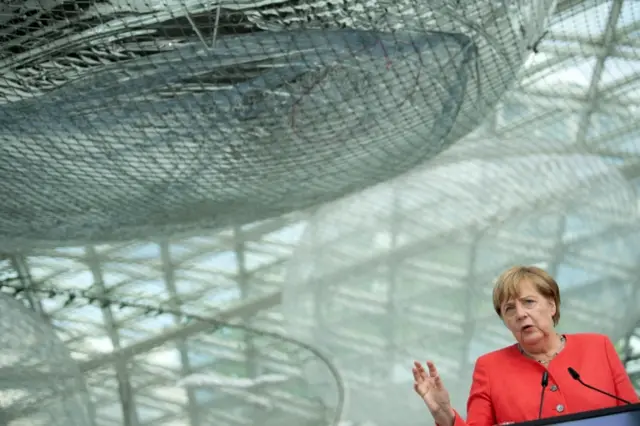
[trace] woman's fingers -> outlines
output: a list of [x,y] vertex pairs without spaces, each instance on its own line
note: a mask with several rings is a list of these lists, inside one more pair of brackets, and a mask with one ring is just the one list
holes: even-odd
[[414,381],[418,383],[422,381],[421,375],[419,373],[416,367],[413,367],[412,371],[413,373]]
[[443,385],[440,376],[436,376],[434,379],[434,384],[436,388],[443,388]]
[[421,368],[419,370],[420,375],[423,381],[424,380],[428,380],[429,376],[429,375],[422,365],[421,364]]
[[434,386],[441,387],[441,381],[435,366],[432,361],[427,361],[428,373],[420,363],[414,360],[414,365],[412,369],[414,380],[414,388],[418,393],[422,395],[420,388],[427,386]]
[[422,381],[426,380],[427,376],[427,375],[423,367],[419,362],[415,361],[413,370],[415,371],[414,376],[415,379],[418,380],[418,378]]
[[431,361],[427,361],[426,363],[428,368],[429,373],[429,377],[430,376],[435,378],[438,377],[438,373],[436,368],[433,362]]
[[442,388],[443,386],[441,379],[438,373],[434,363],[430,361],[427,361],[427,366],[429,371],[429,375],[432,379],[434,384],[437,388]]
[[434,365],[430,360],[427,363],[429,374],[419,362],[415,361],[412,370],[414,381],[414,391],[423,398],[431,389],[438,388],[442,386]]

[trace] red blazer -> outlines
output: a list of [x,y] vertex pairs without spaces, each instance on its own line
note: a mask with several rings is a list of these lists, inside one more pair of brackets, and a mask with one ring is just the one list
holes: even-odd
[[[566,334],[565,348],[547,365],[549,380],[543,404],[542,417],[549,417],[604,408],[624,404],[585,387],[571,377],[566,368],[571,367],[578,372],[584,382],[632,402],[638,402],[638,397],[630,380],[611,342],[607,336],[596,334]],[[545,369],[543,365],[521,354],[517,346],[513,345],[482,356],[476,362],[470,394],[468,401],[466,422],[456,413],[455,426],[490,426],[513,422],[520,422],[538,419],[542,375]]]

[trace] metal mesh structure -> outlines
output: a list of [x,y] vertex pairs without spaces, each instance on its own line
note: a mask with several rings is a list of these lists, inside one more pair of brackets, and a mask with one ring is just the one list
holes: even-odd
[[[83,364],[89,385],[94,393],[99,416],[110,419],[114,424],[137,424],[149,422],[159,422],[163,424],[234,425],[283,425],[322,426],[336,423],[342,413],[343,396],[340,376],[330,363],[312,348],[280,335],[233,325],[224,326],[201,319],[190,321],[185,328],[189,335],[134,354],[126,350],[131,400],[137,404],[121,405],[118,379],[121,366],[117,358],[110,356]],[[320,376],[320,380],[308,381],[308,374]],[[165,402],[162,408],[156,408],[159,399]],[[249,364],[246,353],[254,360]],[[173,313],[167,315],[176,318]]]
[[[13,256],[1,265],[6,277],[5,291],[15,293],[16,288],[22,289],[17,295],[50,320],[74,356],[89,385],[98,425],[216,425],[261,424],[298,425],[320,425],[335,424],[343,403],[339,373],[317,351],[282,335],[280,315],[270,309],[278,305],[282,257],[288,253],[297,224],[284,233],[281,228],[298,221],[301,216],[290,216],[208,236],[166,240],[157,244],[145,243],[69,248]],[[325,371],[322,381],[307,381],[305,377]]]
[[[460,1],[400,2],[244,2],[132,5],[124,1],[56,3],[42,1],[4,2],[0,7],[0,80],[1,248],[7,256],[0,266],[11,278],[4,289],[23,288],[17,297],[50,322],[85,376],[99,426],[180,426],[235,425],[263,419],[283,425],[318,424],[349,426],[423,425],[431,420],[411,392],[409,358],[437,360],[461,410],[475,356],[508,342],[485,292],[499,270],[516,262],[539,263],[557,277],[563,289],[562,330],[602,331],[617,339],[633,380],[640,390],[638,330],[638,192],[640,180],[639,119],[640,3],[628,0],[560,0],[556,2]],[[176,311],[230,324],[218,329],[206,321],[185,322]],[[327,356],[329,364],[311,362],[305,343]],[[345,401],[339,401],[339,381],[328,371],[333,363],[345,385]],[[279,373],[295,379],[278,382]],[[150,309],[126,306],[133,301]]]
[[[501,271],[514,264],[540,264],[557,276],[563,291],[562,331],[602,331],[617,340],[625,338],[637,321],[637,197],[635,123],[625,128],[621,123],[636,112],[635,106],[616,109],[597,103],[615,97],[606,93],[606,86],[623,86],[629,78],[621,60],[604,57],[602,53],[616,51],[616,46],[601,47],[600,55],[567,71],[568,36],[561,36],[568,22],[587,21],[583,30],[601,43],[616,43],[636,28],[637,4],[618,2],[591,2],[588,10],[576,8],[557,15],[539,49],[546,51],[534,56],[517,88],[508,92],[493,119],[421,169],[319,209],[312,219],[292,260],[286,282],[283,311],[293,335],[327,350],[344,373],[351,401],[345,418],[359,422],[373,417],[383,424],[394,424],[394,413],[403,412],[405,424],[424,424],[424,404],[413,396],[410,377],[405,373],[413,360],[433,359],[438,364],[458,409],[464,411],[473,364],[478,356],[513,341],[496,316],[490,304],[492,281]],[[575,94],[578,104],[550,102],[539,94],[546,88]],[[592,102],[580,108],[585,99]]]
[[[72,366],[73,378],[84,386],[85,377],[93,395],[96,414],[119,424],[137,424],[149,422],[168,424],[237,425],[303,425],[310,426],[336,424],[340,418],[344,401],[344,387],[339,373],[330,361],[314,348],[278,333],[225,322],[223,318],[207,318],[182,312],[171,308],[171,303],[147,304],[121,299],[110,299],[107,294],[97,295],[95,291],[27,287],[14,283],[6,286],[2,299],[13,307],[17,306],[34,317],[38,315],[23,308],[6,293],[26,302],[39,297],[50,303],[63,302],[64,306],[88,310],[95,308],[106,310],[119,317],[146,316],[151,322],[170,325],[165,330],[168,336],[138,342],[124,349],[117,349],[78,364],[68,357],[65,364]],[[24,425],[26,415],[8,417],[9,413],[24,412],[47,424],[41,413],[55,401],[55,393],[39,388],[21,404],[21,412],[10,406],[6,407],[4,421],[15,419]],[[21,390],[28,391],[25,382],[34,386],[38,379],[55,387],[61,379],[68,379],[70,372],[62,370],[13,370],[16,366],[12,364],[6,377],[11,381],[21,380]],[[67,413],[79,412],[71,424],[93,425],[92,405],[89,401],[87,388],[79,386],[74,394],[68,387],[57,386],[56,392],[85,396],[81,406],[65,406]],[[153,407],[159,398],[164,402],[163,410]],[[128,404],[120,399],[121,392],[129,396]],[[311,382],[305,377],[310,374],[321,378]],[[30,339],[40,344],[42,339]],[[63,416],[55,411],[51,415]],[[278,300],[272,296],[266,300]]]
[[4,318],[0,323],[0,330],[2,334],[2,355],[0,359],[0,367],[3,379],[0,388],[0,421],[6,425],[34,426],[39,425],[62,425],[85,426],[93,425],[93,413],[89,395],[84,378],[78,366],[71,357],[69,351],[58,338],[42,316],[26,308],[9,296],[0,294],[0,309]]
[[555,6],[553,0],[352,2],[328,2],[317,5],[296,0],[265,2],[148,2],[132,0],[47,0],[4,3],[0,27],[0,168],[4,171],[0,194],[4,200],[0,233],[6,248],[140,238],[197,228],[248,223],[334,199],[398,175],[441,151],[477,126],[515,79]]
[[[293,335],[328,352],[345,373],[351,400],[346,418],[362,422],[372,417],[390,425],[400,411],[409,425],[424,423],[425,405],[413,395],[412,377],[405,373],[413,361],[427,356],[436,362],[457,408],[464,409],[476,357],[509,344],[513,339],[496,315],[490,302],[494,278],[513,264],[541,264],[557,275],[563,294],[561,329],[565,332],[593,331],[609,334],[615,341],[622,338],[635,323],[638,299],[635,294],[636,281],[625,270],[611,267],[600,277],[583,277],[557,262],[591,255],[595,247],[584,246],[588,234],[613,227],[630,230],[637,228],[635,192],[615,169],[607,167],[601,160],[577,155],[523,155],[510,161],[510,167],[493,160],[465,161],[419,171],[320,209],[311,220],[296,252],[293,256],[284,293],[283,311]],[[616,252],[633,251],[634,243],[620,238]],[[541,169],[554,177],[544,186],[535,180]]]

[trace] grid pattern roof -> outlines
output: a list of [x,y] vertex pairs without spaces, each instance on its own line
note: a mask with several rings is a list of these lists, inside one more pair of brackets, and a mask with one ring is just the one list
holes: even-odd
[[[19,297],[51,323],[86,375],[100,425],[241,425],[245,424],[330,425],[343,408],[342,391],[344,379],[356,397],[365,383],[354,384],[354,370],[335,368],[331,356],[325,359],[304,343],[314,340],[298,321],[304,319],[289,303],[324,282],[344,283],[341,303],[354,307],[374,304],[373,290],[360,287],[366,272],[376,272],[375,266],[406,260],[402,267],[403,281],[419,281],[426,275],[440,283],[444,293],[448,284],[480,280],[489,282],[497,270],[516,261],[544,264],[563,281],[579,288],[575,295],[567,290],[566,301],[590,318],[574,316],[575,327],[598,327],[624,341],[620,351],[630,359],[628,366],[640,390],[637,356],[636,310],[624,311],[624,316],[606,316],[625,300],[637,307],[638,245],[637,192],[640,187],[640,153],[638,141],[640,115],[640,3],[627,0],[561,0],[546,35],[536,43],[522,75],[480,127],[423,168],[401,178],[317,210],[306,210],[244,226],[127,243],[29,250],[5,255],[2,266],[9,287],[22,286]],[[410,245],[391,247],[388,241],[374,245],[382,227],[396,222],[388,216],[397,193],[404,194],[406,217],[419,217],[438,208],[449,208],[446,222],[415,236]],[[524,186],[503,217],[490,209],[482,212],[483,222],[469,221],[469,212],[498,201],[479,191],[471,194],[456,192],[470,183],[455,176],[471,176],[476,167],[470,159],[512,167],[480,182],[506,198]],[[356,333],[368,324],[352,322],[340,338],[341,347],[358,348],[362,357],[378,348]],[[432,309],[418,304],[411,316],[431,323],[452,321],[452,308]],[[324,250],[336,256],[324,271],[303,271],[306,262]],[[478,251],[477,237],[494,228],[501,231]],[[580,214],[557,209],[569,198]],[[594,300],[589,294],[606,295],[606,288],[617,289],[609,299]],[[369,212],[380,212],[386,219],[359,220]],[[532,228],[527,233],[509,224],[513,219]],[[374,255],[361,252],[364,247],[383,247]],[[348,412],[347,418],[362,420],[363,412]],[[437,355],[443,359],[458,349],[452,347]],[[483,254],[481,267],[470,261],[479,253]],[[487,295],[477,295],[479,303],[490,305]],[[552,167],[539,158],[557,158]],[[392,424],[373,415],[373,423]],[[486,315],[489,328],[498,322]],[[492,344],[504,342],[498,332]],[[313,232],[321,236],[309,244]]]

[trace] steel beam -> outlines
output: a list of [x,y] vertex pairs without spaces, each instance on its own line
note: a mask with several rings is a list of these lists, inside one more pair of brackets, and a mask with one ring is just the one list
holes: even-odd
[[198,333],[209,331],[217,327],[216,323],[221,324],[232,322],[240,317],[244,317],[254,315],[258,312],[272,308],[280,304],[282,295],[280,291],[278,291],[257,299],[244,301],[226,310],[219,312],[209,321],[196,321],[184,326],[176,327],[168,330],[163,333],[133,344],[127,347],[118,349],[108,354],[80,363],[80,369],[84,372],[88,372],[113,363],[119,360],[127,360],[139,355],[144,354],[167,343],[176,341]]
[[[122,359],[117,359],[114,364],[114,368],[118,387],[118,391],[122,409],[123,419],[124,426],[139,426],[139,421],[135,401],[134,393],[130,378],[129,371],[126,360]],[[107,292],[103,277],[101,264],[95,249],[92,245],[85,248],[86,258],[86,262],[93,276],[93,284],[99,291],[99,297],[105,297]],[[115,351],[120,347],[120,340],[119,331],[114,320],[113,313],[110,306],[101,306],[106,331]]]
[[[250,275],[247,269],[246,252],[246,239],[244,236],[244,230],[242,226],[236,226],[233,228],[234,246],[234,251],[236,258],[237,277],[236,281],[242,300],[248,299],[251,292],[250,285]],[[245,362],[244,366],[246,376],[250,378],[255,378],[258,373],[257,366],[258,350],[250,333],[244,332],[243,340],[245,348],[244,347]],[[239,319],[240,323],[246,326],[251,324],[252,314]],[[258,424],[260,422],[259,415],[252,410],[250,417],[254,423]]]
[[31,308],[47,321],[50,324],[50,320],[43,308],[40,300],[34,292],[30,292],[29,289],[33,289],[37,288],[37,283],[34,282],[25,256],[21,255],[13,255],[9,257],[11,265],[17,273],[21,284],[26,290],[24,294]]
[[[169,303],[172,311],[181,311],[181,305],[175,280],[175,272],[170,250],[170,246],[169,241],[165,240],[160,243],[161,266],[162,265],[164,281],[169,295]],[[187,401],[187,413],[191,426],[200,426],[200,421],[199,410],[194,389],[191,387],[186,387]],[[176,348],[180,354],[181,362],[181,373],[183,377],[189,376],[192,372],[188,344],[185,338],[176,339]],[[174,315],[174,324],[180,324],[180,318],[176,315]]]
[[616,29],[622,6],[624,0],[613,0],[607,22],[606,27],[601,43],[602,49],[596,57],[597,59],[586,96],[587,104],[580,118],[576,138],[578,144],[584,145],[587,139],[588,130],[590,126],[592,116],[598,110],[599,104],[598,96],[600,93],[599,85],[603,75],[607,59],[614,48]]

